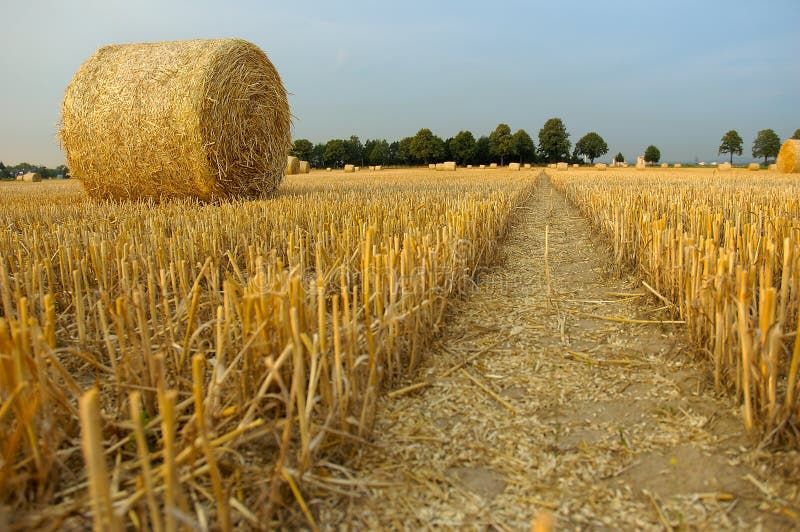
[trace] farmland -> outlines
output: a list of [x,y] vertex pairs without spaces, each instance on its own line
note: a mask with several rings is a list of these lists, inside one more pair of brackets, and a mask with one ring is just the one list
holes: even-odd
[[[289,175],[274,199],[220,203],[113,203],[88,200],[77,182],[0,183],[0,480],[0,520],[17,529],[48,526],[170,529],[183,522],[245,528],[263,525],[391,527],[398,523],[523,527],[542,511],[568,526],[721,526],[759,523],[783,527],[798,517],[797,460],[800,258],[800,184],[776,173],[702,170],[627,170],[509,171],[501,169],[439,173],[425,169]],[[675,462],[680,465],[662,484],[647,482]]]

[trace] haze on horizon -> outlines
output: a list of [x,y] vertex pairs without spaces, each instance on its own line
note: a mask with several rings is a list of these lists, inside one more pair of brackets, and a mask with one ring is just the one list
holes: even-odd
[[752,160],[750,152],[757,130],[772,128],[784,141],[800,126],[800,4],[795,0],[766,0],[758,4],[742,1],[575,1],[427,2],[415,0],[385,5],[362,0],[339,5],[333,2],[177,1],[145,0],[141,2],[82,0],[68,2],[6,2],[0,9],[3,26],[0,41],[0,161],[58,165],[65,161],[55,137],[64,89],[81,64],[100,46],[112,43],[239,36],[263,48],[281,74],[294,118],[293,137],[319,142],[351,136],[397,140],[426,127],[445,139],[466,128],[477,136],[490,133],[500,121],[525,130],[535,139],[547,118],[562,117],[573,144],[588,131],[597,131],[609,144],[608,159],[619,150],[630,160],[652,143],[659,147],[664,161],[725,160],[716,154],[723,133],[735,128],[745,141],[742,161]]

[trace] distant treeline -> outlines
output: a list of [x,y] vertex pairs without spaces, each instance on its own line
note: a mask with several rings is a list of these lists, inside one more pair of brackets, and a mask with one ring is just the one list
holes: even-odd
[[68,168],[64,165],[60,165],[54,168],[49,168],[45,166],[23,162],[12,166],[7,166],[0,160],[0,179],[5,179],[14,178],[21,173],[24,174],[30,172],[39,174],[44,178],[55,178],[59,175],[65,178],[69,177],[68,172]]
[[590,162],[608,152],[607,144],[597,133],[589,132],[576,143],[573,151],[566,128],[560,118],[551,118],[539,131],[537,145],[523,128],[512,133],[508,125],[501,123],[488,135],[476,137],[468,130],[461,131],[453,137],[444,139],[434,134],[427,128],[420,129],[415,135],[391,142],[384,139],[370,139],[362,142],[355,134],[348,139],[332,139],[324,143],[313,144],[309,139],[295,139],[291,153],[315,167],[340,167],[346,164],[363,165],[417,165],[448,161],[454,161],[460,165],[497,163],[502,165],[510,161],[517,161],[521,163],[550,163],[557,162],[584,163],[587,158]]

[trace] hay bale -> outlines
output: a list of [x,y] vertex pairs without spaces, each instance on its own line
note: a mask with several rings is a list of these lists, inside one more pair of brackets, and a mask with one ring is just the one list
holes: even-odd
[[498,166],[498,164],[496,163],[491,163],[489,166],[489,168],[496,169]]
[[773,163],[768,165],[768,170],[773,171],[777,170],[777,164],[775,163]]
[[369,171],[374,171],[375,167],[374,165],[369,165],[371,166],[368,166]]
[[481,164],[480,166],[479,164],[479,169],[485,169],[486,167],[486,165],[485,164]]
[[355,172],[355,166],[351,164],[346,164],[344,167],[344,172],[347,173],[351,173]]
[[747,168],[748,168],[749,171],[757,171],[761,169],[761,165],[758,163],[752,162],[754,163],[749,163]]
[[42,181],[42,177],[39,173],[35,172],[28,172],[23,175],[21,180],[25,182],[40,182]]
[[520,163],[512,162],[514,163],[509,163],[508,168],[508,170],[513,171],[519,171],[521,166]]
[[326,172],[332,172],[332,168],[328,167],[326,168]]
[[21,175],[17,175],[15,179],[17,181],[21,181],[19,182],[23,181],[23,176]]
[[550,163],[549,165],[548,163],[548,168],[552,168],[553,169],[557,168],[557,164],[555,163]]
[[604,163],[597,163],[594,165],[596,170],[601,171],[606,171],[607,167],[608,166]]
[[729,163],[723,163],[718,165],[718,170],[721,171],[729,171],[732,169],[732,165]]
[[457,167],[457,166],[456,162],[452,161],[448,161],[443,163],[443,171],[456,171]]
[[468,169],[472,169],[473,167],[473,165],[469,164],[465,167]]
[[531,169],[532,167],[531,163],[525,163],[524,166],[525,169]]
[[675,163],[674,165],[673,163],[673,168],[682,168],[682,164],[680,163]]
[[569,164],[565,162],[559,162],[558,164],[557,162],[556,169],[559,171],[567,171],[569,167]]
[[131,198],[195,197],[204,200],[233,197],[256,197],[273,192],[283,179],[286,162],[284,158],[290,146],[291,117],[286,93],[278,73],[266,55],[256,46],[241,39],[210,39],[103,46],[83,64],[68,85],[62,105],[62,125],[59,135],[73,177],[80,179],[89,195],[96,198]]
[[382,167],[381,165],[378,165],[374,166],[374,171],[382,171]]
[[436,164],[432,163],[428,165],[429,170],[430,169],[434,169],[435,171],[436,167]]
[[665,162],[663,163],[661,163],[660,167],[663,168],[668,168],[669,166],[669,164]]
[[434,168],[435,168],[436,171],[442,171],[444,170],[444,166],[443,163],[436,163]]
[[287,161],[285,171],[285,175],[294,175],[300,173],[300,161],[297,157],[291,156],[287,156]]
[[576,163],[573,163],[572,166],[574,168],[578,168],[580,165]]
[[782,173],[800,173],[800,140],[794,139],[786,140],[781,147],[775,164],[778,171]]
[[354,169],[355,172],[357,172],[361,170],[361,167],[359,166],[355,166]]
[[307,161],[299,161],[299,173],[303,174],[307,174],[310,173],[310,163]]

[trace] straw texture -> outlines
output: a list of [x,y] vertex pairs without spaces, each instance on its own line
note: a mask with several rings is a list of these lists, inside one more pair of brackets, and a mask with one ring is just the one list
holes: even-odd
[[27,182],[41,182],[42,178],[40,174],[38,173],[32,172],[28,172],[23,175],[21,180]]
[[513,163],[509,163],[508,168],[509,170],[514,171],[519,171],[520,169],[520,163],[512,162]]
[[285,173],[287,175],[293,175],[301,173],[300,161],[298,157],[292,156],[287,156],[287,159]]
[[62,107],[62,127],[59,135],[73,176],[81,180],[88,194],[95,198],[156,199],[174,197],[194,197],[204,200],[233,197],[257,197],[273,192],[283,179],[290,138],[291,119],[285,90],[278,73],[266,55],[255,45],[240,39],[213,39],[114,45],[102,47],[81,66],[67,88]]
[[800,173],[800,140],[794,139],[790,139],[785,141],[780,150],[775,164],[778,171],[782,173]]

